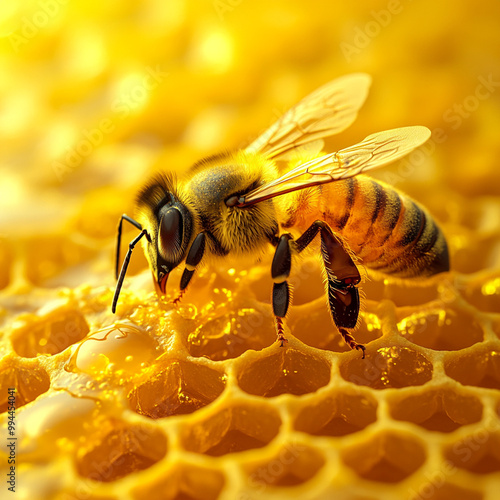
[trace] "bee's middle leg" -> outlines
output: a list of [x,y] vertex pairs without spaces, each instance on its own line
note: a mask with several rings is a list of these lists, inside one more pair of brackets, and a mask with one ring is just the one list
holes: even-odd
[[274,282],[272,296],[272,300],[273,312],[275,317],[277,334],[281,347],[287,340],[284,336],[284,326],[283,321],[286,316],[290,304],[291,294],[290,288],[287,281],[286,281],[291,271],[291,255],[290,242],[293,237],[289,234],[284,234],[279,239],[275,252],[272,264],[271,271],[272,278]]

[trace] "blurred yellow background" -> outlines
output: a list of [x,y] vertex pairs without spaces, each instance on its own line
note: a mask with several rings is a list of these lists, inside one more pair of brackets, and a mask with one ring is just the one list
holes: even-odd
[[[370,96],[353,128],[328,144],[333,147],[350,144],[375,131],[416,123],[444,130],[445,139],[410,180],[409,185],[437,178],[441,186],[464,196],[498,195],[500,186],[494,173],[500,146],[496,136],[499,124],[500,38],[498,27],[500,8],[498,2],[388,0],[337,6],[334,2],[262,1],[251,0],[86,2],[58,0],[36,0],[2,5],[0,17],[1,77],[0,84],[1,182],[2,221],[22,233],[23,226],[46,230],[51,220],[69,218],[81,202],[103,187],[111,188],[109,196],[122,195],[113,216],[131,207],[130,191],[154,167],[183,170],[202,155],[247,144],[282,112],[312,90],[339,75],[357,71],[368,71],[375,79]],[[482,92],[477,90],[483,80],[490,82]],[[98,211],[99,203],[87,202]]]
[[414,195],[417,185],[436,182],[441,208],[480,195],[499,195],[500,185],[495,167],[500,145],[496,135],[499,126],[500,38],[498,32],[499,2],[443,2],[394,0],[337,6],[331,2],[262,2],[253,0],[85,2],[56,0],[39,0],[2,5],[0,17],[0,57],[1,211],[3,235],[48,234],[55,223],[66,222],[77,214],[88,235],[105,237],[119,214],[130,209],[136,187],[153,168],[183,170],[202,156],[224,149],[244,146],[289,107],[318,86],[342,74],[364,70],[374,77],[371,94],[353,128],[328,142],[331,149],[351,144],[374,131],[414,124],[427,125],[434,133],[432,153],[411,173],[401,176],[401,185]]
[[[36,0],[17,2],[2,2],[0,13],[0,321],[6,333],[20,314],[36,311],[59,293],[60,287],[105,287],[108,300],[113,286],[113,253],[116,225],[122,212],[133,214],[134,197],[140,184],[160,168],[181,173],[200,158],[222,150],[245,147],[299,99],[323,84],[343,74],[361,71],[373,76],[371,92],[353,127],[326,142],[328,152],[354,144],[373,132],[410,125],[426,125],[434,134],[413,163],[403,160],[374,174],[423,202],[442,224],[450,244],[454,282],[484,321],[500,333],[500,173],[500,3],[496,1],[369,0],[364,2],[232,0]],[[496,499],[495,494],[456,489],[436,489],[429,498]],[[415,498],[423,477],[408,487],[394,488],[383,498]],[[350,486],[336,478],[337,498],[370,498],[350,495]],[[485,397],[496,408],[500,383],[497,376]],[[140,250],[135,252],[130,276],[147,267]],[[476,478],[470,471],[450,482],[474,488]],[[106,489],[94,498],[113,498],[119,490]],[[1,355],[13,360],[10,344],[3,342]],[[232,498],[233,484],[225,482],[223,499]],[[250,488],[240,499],[262,498]],[[73,498],[49,491],[44,498]],[[310,498],[334,498],[323,492],[311,494]],[[201,498],[183,490],[186,498]]]

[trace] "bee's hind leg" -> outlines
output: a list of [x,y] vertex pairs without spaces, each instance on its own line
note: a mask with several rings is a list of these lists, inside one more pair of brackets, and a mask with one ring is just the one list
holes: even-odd
[[287,313],[291,298],[291,293],[290,288],[286,280],[290,274],[291,268],[291,255],[290,242],[293,237],[289,234],[284,234],[279,239],[275,252],[272,264],[271,271],[272,278],[274,282],[272,296],[272,301],[273,311],[276,322],[277,339],[281,346],[288,341],[284,336],[284,326],[283,321]]
[[365,357],[365,350],[366,350],[365,346],[356,342],[352,334],[342,328],[339,328],[339,332],[340,332],[345,342],[348,344],[351,349],[361,350],[362,352],[362,359],[366,358]]
[[365,347],[355,341],[354,337],[348,330],[356,327],[360,308],[359,292],[356,286],[361,280],[360,274],[349,253],[344,247],[342,241],[334,235],[328,224],[322,221],[315,221],[295,242],[297,251],[301,252],[309,245],[319,231],[321,238],[321,251],[327,276],[328,298],[332,318],[343,338],[351,349],[361,350],[365,358]]
[[185,264],[185,268],[181,277],[180,286],[180,291],[176,298],[171,301],[176,307],[184,295],[194,273],[204,254],[206,237],[204,232],[200,232],[195,238],[188,252]]

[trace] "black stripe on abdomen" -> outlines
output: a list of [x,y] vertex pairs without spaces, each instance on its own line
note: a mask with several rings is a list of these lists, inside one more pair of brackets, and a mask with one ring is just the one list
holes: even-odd
[[405,205],[404,219],[402,223],[403,234],[400,240],[394,243],[396,247],[407,247],[415,243],[421,235],[424,229],[426,222],[426,218],[424,212],[411,200],[407,200],[408,204]]
[[[385,190],[386,201],[377,222],[377,226],[375,230],[384,232],[382,239],[378,244],[380,246],[386,243],[388,239],[392,236],[394,230],[401,216],[402,201],[398,193],[394,190],[390,189]],[[381,189],[384,189],[382,186]]]
[[405,197],[405,216],[399,231],[403,231],[401,238],[391,245],[393,251],[391,256],[391,248],[388,248],[381,262],[372,267],[384,273],[402,277],[428,276],[449,270],[448,250],[444,236],[439,228],[428,213],[411,200]]
[[371,220],[372,224],[376,221],[380,213],[384,211],[386,205],[387,199],[386,191],[381,185],[374,181],[371,181],[371,185],[375,196],[375,200],[374,209]]
[[335,227],[339,230],[342,230],[346,225],[349,219],[355,200],[357,185],[357,180],[353,178],[349,178],[345,180],[346,184],[346,191],[347,189],[345,208],[343,216],[339,220]]

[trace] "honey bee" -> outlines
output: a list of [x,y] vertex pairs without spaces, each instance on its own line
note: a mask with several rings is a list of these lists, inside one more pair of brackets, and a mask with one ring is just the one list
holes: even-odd
[[[284,322],[291,300],[291,288],[288,283],[293,259],[310,245],[319,233],[328,302],[333,322],[350,348],[361,350],[364,358],[366,348],[354,340],[353,332],[357,325],[360,307],[359,285],[361,280],[358,265],[389,275],[404,278],[429,276],[449,270],[448,248],[444,235],[427,210],[396,189],[362,174],[399,159],[424,143],[430,136],[430,131],[424,126],[404,127],[372,134],[356,145],[328,154],[321,154],[324,138],[342,131],[351,125],[366,98],[371,79],[368,74],[358,73],[344,76],[324,85],[298,103],[244,150],[226,152],[203,159],[194,165],[184,179],[178,180],[170,173],[156,174],[140,191],[136,199],[137,220],[122,214],[118,228],[116,259],[117,286],[112,305],[114,313],[133,248],[141,239],[158,294],[165,294],[168,276],[172,270],[184,262],[177,303],[185,292],[200,262],[208,258],[223,259],[229,256],[258,256],[270,246],[274,247],[271,275],[273,281],[272,302],[278,342],[285,343]],[[132,224],[141,232],[131,241],[119,275],[120,244],[123,220]],[[287,159],[290,170],[281,173],[279,167]]]

